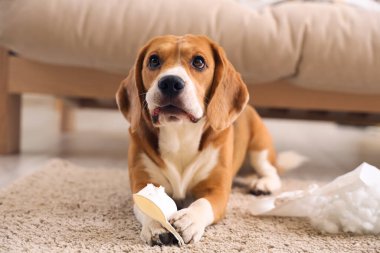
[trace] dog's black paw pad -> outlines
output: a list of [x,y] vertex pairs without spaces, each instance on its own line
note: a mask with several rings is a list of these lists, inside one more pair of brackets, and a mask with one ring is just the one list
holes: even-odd
[[159,235],[159,238],[162,244],[165,245],[170,245],[178,243],[177,239],[175,238],[173,234],[169,233],[163,233]]
[[259,196],[264,196],[269,195],[272,193],[269,191],[263,191],[259,189],[251,189],[250,192],[252,195]]

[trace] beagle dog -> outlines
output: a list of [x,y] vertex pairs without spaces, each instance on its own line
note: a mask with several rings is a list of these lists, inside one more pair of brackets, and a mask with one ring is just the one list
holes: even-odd
[[[275,152],[270,135],[256,111],[248,105],[249,95],[245,84],[238,73],[227,59],[224,50],[214,42],[204,36],[187,35],[183,36],[169,36],[155,37],[141,49],[134,66],[130,71],[128,76],[121,84],[117,92],[116,97],[120,111],[130,123],[129,131],[131,139],[128,152],[129,175],[131,191],[135,194],[149,183],[164,186],[166,191],[182,209],[178,211],[170,218],[170,222],[182,236],[186,243],[199,242],[207,226],[220,220],[224,216],[234,177],[248,154],[250,162],[258,177],[250,183],[250,191],[257,195],[268,194],[281,188]],[[141,238],[151,245],[173,244],[173,237],[157,222],[146,216],[135,206],[135,215],[142,225]]]

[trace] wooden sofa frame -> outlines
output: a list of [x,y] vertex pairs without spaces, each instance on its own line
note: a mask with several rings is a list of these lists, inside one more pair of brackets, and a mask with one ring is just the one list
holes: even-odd
[[[20,137],[21,95],[27,93],[36,93],[53,95],[58,97],[104,99],[113,99],[120,82],[126,76],[87,68],[63,66],[42,63],[11,55],[7,49],[0,48],[0,154],[19,153],[20,145]],[[334,92],[314,91],[301,88],[283,82],[251,86],[247,86],[251,89],[251,102],[265,116],[303,118],[302,112],[309,111],[313,112],[311,118],[320,119],[326,118],[326,112],[349,113],[364,120],[363,115],[371,115],[370,120],[380,122],[380,95],[367,95],[349,94]],[[301,116],[297,116],[293,111],[301,112]]]

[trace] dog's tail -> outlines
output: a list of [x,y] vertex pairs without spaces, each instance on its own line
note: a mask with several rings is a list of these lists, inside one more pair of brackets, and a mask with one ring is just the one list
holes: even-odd
[[294,151],[289,150],[291,151],[284,151],[279,153],[277,157],[277,167],[280,168],[280,171],[284,172],[292,170],[297,168],[308,160],[308,158]]

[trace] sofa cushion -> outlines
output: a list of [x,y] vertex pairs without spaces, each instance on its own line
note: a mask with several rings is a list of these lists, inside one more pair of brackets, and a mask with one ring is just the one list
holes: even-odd
[[55,64],[90,67],[125,74],[133,64],[138,49],[153,36],[165,34],[205,34],[220,43],[225,49],[229,58],[248,84],[264,83],[282,79],[289,79],[294,83],[306,88],[349,92],[380,93],[380,13],[338,3],[298,2],[292,1],[256,10],[236,1],[228,0],[110,0],[104,1],[82,0],[51,0],[47,1],[33,0],[0,0],[0,43],[27,58]]

